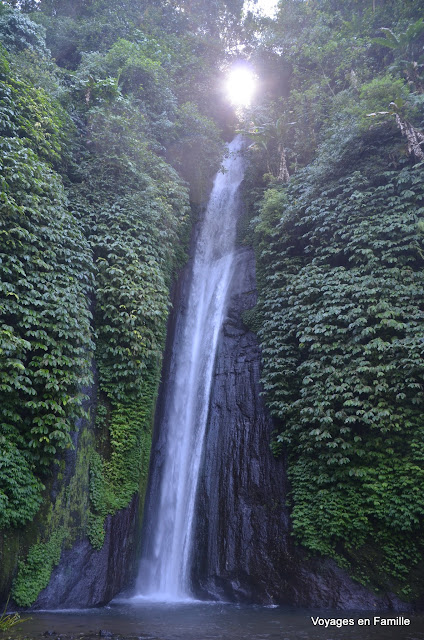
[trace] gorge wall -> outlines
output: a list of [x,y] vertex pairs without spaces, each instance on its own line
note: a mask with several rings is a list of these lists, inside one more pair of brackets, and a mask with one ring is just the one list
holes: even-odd
[[392,608],[405,611],[409,607],[391,593],[375,594],[350,578],[334,561],[310,556],[295,545],[292,535],[287,497],[287,482],[284,459],[273,457],[269,444],[274,427],[262,399],[260,382],[261,354],[256,337],[242,321],[243,313],[256,305],[255,257],[252,248],[245,247],[238,250],[230,293],[229,311],[224,323],[218,350],[210,407],[203,468],[198,497],[196,553],[193,565],[193,578],[197,592],[207,597],[233,601],[354,609]]
[[118,593],[128,585],[128,581],[134,576],[137,559],[138,540],[139,504],[138,496],[135,496],[128,507],[119,511],[113,516],[108,516],[105,525],[105,539],[101,550],[95,550],[86,538],[79,540],[71,549],[63,551],[59,565],[53,569],[48,587],[41,592],[33,606],[34,609],[81,608],[97,606],[107,603]]
[[[133,542],[144,495],[150,450],[152,425],[163,353],[172,281],[184,261],[192,217],[190,203],[201,201],[221,158],[223,145],[217,125],[199,102],[187,103],[197,62],[206,71],[189,23],[183,19],[177,40],[170,39],[176,10],[165,16],[156,11],[145,24],[144,3],[131,0],[116,8],[114,3],[45,3],[0,3],[0,224],[1,230],[0,303],[0,601],[24,607],[33,606],[56,566],[53,585],[37,606],[96,605],[111,598],[129,577],[137,544]],[[171,49],[179,50],[183,40],[190,39],[190,55],[176,65]],[[102,21],[106,14],[110,30],[106,40]],[[207,56],[212,69],[219,66],[213,56]],[[73,586],[85,574],[81,587]]]
[[[264,46],[249,27],[245,36],[267,95],[241,125],[250,131],[249,234],[258,259],[260,352],[246,312],[256,303],[252,251],[241,247],[216,366],[198,508],[198,542],[192,578],[199,594],[238,600],[357,607],[404,607],[399,598],[422,606],[424,594],[423,387],[423,236],[424,82],[422,60],[424,29],[421,0],[354,1],[320,0],[316,2],[289,2],[264,29]],[[222,154],[222,131],[236,128],[217,90],[228,55],[227,40],[215,38],[222,25],[240,25],[240,13],[229,15],[225,1],[211,18],[207,2],[186,13],[178,3],[131,0],[93,2],[42,2],[0,2],[0,219],[1,229],[0,578],[0,599],[23,607],[90,606],[108,601],[136,573],[139,521],[147,478],[153,417],[162,407],[156,403],[162,362],[172,283],[183,263],[196,207],[203,201]],[[261,357],[263,382],[275,426],[265,411],[259,383]],[[271,456],[269,441],[288,458]]]

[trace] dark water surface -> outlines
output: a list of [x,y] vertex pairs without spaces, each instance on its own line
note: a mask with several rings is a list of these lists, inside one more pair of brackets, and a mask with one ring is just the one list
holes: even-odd
[[[111,604],[107,607],[97,609],[30,613],[31,618],[11,632],[0,634],[0,638],[10,638],[14,640],[51,638],[51,640],[90,639],[100,638],[154,640],[352,640],[424,640],[424,615],[403,614],[404,618],[410,619],[410,625],[383,626],[374,622],[374,616],[379,615],[383,618],[397,618],[396,614],[373,612],[349,612],[314,610],[303,610],[279,607],[273,608],[215,603],[190,602],[176,604],[129,601]],[[310,616],[331,619],[354,619],[354,625],[335,627],[314,626]],[[359,626],[358,618],[370,618],[370,626]]]

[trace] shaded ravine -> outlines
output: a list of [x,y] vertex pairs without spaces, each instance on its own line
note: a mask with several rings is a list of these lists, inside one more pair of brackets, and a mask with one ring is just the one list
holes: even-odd
[[[156,412],[156,433],[152,455],[149,497],[145,506],[144,547],[136,592],[173,600],[190,597],[263,604],[281,604],[363,610],[392,609],[403,611],[411,608],[390,594],[375,595],[352,579],[331,560],[311,557],[293,543],[289,511],[285,503],[286,479],[284,460],[273,458],[269,446],[273,425],[266,411],[259,382],[261,355],[256,337],[243,322],[242,314],[256,304],[255,258],[251,248],[230,249],[231,259],[226,264],[226,293],[213,336],[213,352],[207,366],[196,382],[208,379],[208,393],[204,389],[195,397],[201,405],[204,435],[198,448],[190,447],[186,456],[195,454],[199,480],[191,487],[190,515],[179,519],[191,524],[177,543],[169,544],[169,565],[157,563],[154,554],[161,554],[169,521],[170,497],[177,504],[178,492],[175,485],[161,497],[161,481],[167,460],[175,464],[175,438],[164,427],[170,408],[170,391],[178,366],[172,354],[172,343],[181,339],[190,308],[188,300],[194,285],[195,250],[176,288],[164,364],[162,384]],[[94,550],[86,539],[78,541],[71,549],[63,551],[59,566],[54,569],[49,586],[41,593],[35,606],[41,608],[93,606],[106,603],[131,582],[136,568],[134,557],[137,545],[137,496],[128,507],[107,518],[105,544],[100,551]],[[240,202],[234,190],[233,226],[224,239],[234,243]],[[199,296],[212,282],[213,270],[204,269],[205,281],[199,284]],[[156,530],[158,519],[165,515],[163,533]],[[211,254],[219,260],[226,243]],[[172,579],[162,578],[169,566],[174,572]],[[181,398],[186,397],[186,389],[183,383],[179,390]],[[194,246],[202,236],[201,229],[195,233]],[[179,506],[186,504],[185,496],[179,495]],[[215,216],[214,221],[219,228],[220,219]],[[189,471],[186,457],[183,469]]]
[[229,146],[229,155],[224,162],[224,171],[217,174],[195,245],[187,300],[180,307],[176,323],[168,381],[164,390],[164,401],[158,440],[154,449],[145,533],[145,539],[137,588],[140,594],[167,600],[175,600],[190,597],[192,592],[190,574],[196,498],[217,343],[226,311],[227,291],[232,275],[239,201],[238,190],[243,177],[243,160],[239,152],[242,146],[242,139],[237,136]]

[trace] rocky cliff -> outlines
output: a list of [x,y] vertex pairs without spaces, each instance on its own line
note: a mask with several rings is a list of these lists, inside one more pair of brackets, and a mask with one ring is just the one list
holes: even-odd
[[294,544],[291,536],[289,511],[286,501],[287,487],[284,458],[275,459],[269,446],[273,425],[265,409],[259,381],[261,356],[256,337],[242,322],[242,312],[254,307],[256,300],[255,261],[252,249],[242,248],[238,251],[235,271],[231,286],[229,310],[223,329],[217,356],[202,474],[198,496],[197,535],[193,577],[199,593],[212,598],[267,604],[277,603],[304,606],[362,609],[391,608],[402,610],[408,607],[390,594],[375,595],[353,580],[332,561],[310,557]]

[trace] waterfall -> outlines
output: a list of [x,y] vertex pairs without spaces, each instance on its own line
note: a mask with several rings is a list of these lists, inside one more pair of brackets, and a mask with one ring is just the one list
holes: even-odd
[[218,338],[226,312],[227,291],[233,272],[238,204],[238,188],[243,178],[243,163],[240,153],[242,141],[239,135],[228,146],[229,154],[224,163],[224,171],[217,174],[195,246],[189,293],[178,312],[169,375],[164,393],[164,405],[157,446],[154,453],[144,531],[144,543],[137,589],[144,596],[164,600],[177,600],[191,597],[190,578],[193,532],[195,525],[195,513],[196,495],[208,414],[209,400]]

